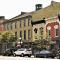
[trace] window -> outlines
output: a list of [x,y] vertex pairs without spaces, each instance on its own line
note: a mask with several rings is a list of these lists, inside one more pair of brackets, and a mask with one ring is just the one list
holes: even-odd
[[28,30],[28,40],[30,40],[31,39],[30,30]]
[[5,30],[7,30],[7,24],[3,25],[5,26]]
[[26,31],[24,29],[24,40],[26,40]]
[[55,29],[55,36],[58,36],[58,29]]
[[36,29],[35,27],[34,32],[37,33],[37,28]]
[[20,31],[20,36],[22,39],[22,31]]
[[17,39],[17,32],[15,32],[15,36]]
[[7,24],[7,30],[9,30],[9,24]]
[[30,17],[28,20],[28,26],[30,26]]
[[51,33],[50,35],[50,30],[48,30],[48,37],[50,37]]
[[15,24],[15,30],[17,26],[16,25],[16,21]]
[[40,38],[43,39],[43,27],[41,27],[40,30]]
[[24,26],[26,26],[26,20],[24,18]]
[[5,23],[4,25],[4,30],[6,30]]
[[12,23],[9,23],[9,30],[12,30]]
[[55,30],[55,36],[58,36],[58,25],[56,25],[54,26]]
[[48,26],[47,29],[47,35],[49,39],[51,36],[51,26]]
[[22,21],[21,19],[20,22],[20,28],[22,25],[22,23],[21,25]]
[[12,29],[12,22],[11,25],[10,24],[11,27],[11,31]]
[[40,31],[40,35],[43,35],[43,28],[41,26]]

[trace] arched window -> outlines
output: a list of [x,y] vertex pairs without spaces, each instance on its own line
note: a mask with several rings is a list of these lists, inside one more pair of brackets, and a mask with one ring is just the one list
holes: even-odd
[[35,27],[34,32],[37,33],[37,28],[36,29]]

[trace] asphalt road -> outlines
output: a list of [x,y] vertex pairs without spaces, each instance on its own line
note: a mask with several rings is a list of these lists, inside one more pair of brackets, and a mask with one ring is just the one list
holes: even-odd
[[60,59],[52,59],[48,58],[50,59],[46,58],[40,58],[28,57],[21,57],[15,56],[17,57],[9,56],[0,56],[0,60],[60,60]]

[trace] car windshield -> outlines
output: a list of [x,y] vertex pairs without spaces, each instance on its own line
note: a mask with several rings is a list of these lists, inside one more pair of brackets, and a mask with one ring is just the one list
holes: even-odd
[[41,54],[48,54],[52,52],[45,50],[44,50],[39,53]]

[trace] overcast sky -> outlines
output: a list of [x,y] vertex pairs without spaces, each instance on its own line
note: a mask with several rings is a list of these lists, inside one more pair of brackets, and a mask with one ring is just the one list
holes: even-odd
[[[44,7],[48,6],[51,2],[52,0],[0,0],[0,16],[5,16],[6,19],[9,19],[18,15],[22,12],[20,11],[29,12],[36,10],[35,9],[35,5],[38,4],[43,4],[43,8]],[[54,1],[60,2],[60,0],[53,0]]]

